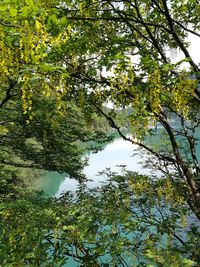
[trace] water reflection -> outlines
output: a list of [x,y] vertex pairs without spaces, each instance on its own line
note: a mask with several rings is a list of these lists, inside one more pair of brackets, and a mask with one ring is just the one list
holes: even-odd
[[[132,145],[129,141],[125,141],[121,138],[116,138],[113,142],[109,144],[101,151],[97,153],[89,155],[89,163],[87,167],[85,167],[84,172],[88,178],[93,181],[87,183],[88,187],[94,187],[100,185],[101,181],[105,181],[105,177],[101,175],[98,175],[98,173],[108,168],[112,171],[118,172],[118,174],[121,170],[120,166],[122,165],[126,166],[128,170],[132,170],[138,172],[142,174],[154,174],[151,169],[147,169],[142,167],[142,162],[144,162],[145,158],[144,152],[142,152],[137,145]],[[66,179],[61,183],[59,188],[56,194],[57,197],[68,190],[76,190],[78,183],[74,179],[70,179],[66,177]]]

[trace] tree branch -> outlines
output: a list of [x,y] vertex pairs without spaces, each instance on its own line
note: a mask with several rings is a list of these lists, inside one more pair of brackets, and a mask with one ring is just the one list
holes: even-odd
[[116,124],[112,118],[113,117],[108,116],[103,110],[92,101],[92,103],[99,112],[110,122],[111,126],[112,127],[117,130],[117,131],[122,138],[126,141],[128,141],[133,144],[137,145],[142,148],[143,148],[159,159],[169,161],[167,162],[175,163],[175,160],[172,158],[168,156],[162,155],[158,153],[149,147],[142,143],[136,140],[130,138],[123,134],[119,127]]
[[9,79],[10,83],[9,88],[7,89],[5,98],[0,102],[0,108],[4,106],[3,105],[13,96],[11,93],[12,89],[14,88],[17,83],[18,82],[14,82]]
[[197,74],[198,73],[200,72],[200,71],[198,67],[194,62],[191,57],[188,51],[183,43],[177,34],[174,28],[174,24],[170,14],[169,11],[166,0],[162,0],[165,12],[165,15],[170,27],[172,35],[180,48],[184,54],[191,66]]
[[20,28],[20,26],[6,23],[1,20],[0,19],[0,24],[6,27],[11,27]]

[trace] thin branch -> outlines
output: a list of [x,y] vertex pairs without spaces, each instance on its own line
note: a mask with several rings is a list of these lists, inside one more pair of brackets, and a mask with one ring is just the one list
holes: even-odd
[[180,175],[183,180],[186,179],[187,183],[186,186],[188,187],[188,191],[189,191],[192,193],[191,198],[192,196],[196,208],[199,209],[198,197],[197,192],[197,186],[193,178],[193,174],[191,172],[189,168],[182,158],[179,150],[177,142],[173,133],[172,129],[168,123],[165,117],[164,112],[160,112],[159,114],[154,112],[154,113],[158,118],[158,119],[163,126],[166,130],[169,136],[171,144],[175,158],[175,162],[178,169]]
[[197,74],[198,73],[200,72],[200,71],[198,67],[194,62],[191,57],[188,51],[183,43],[177,34],[174,28],[174,24],[173,19],[172,19],[170,14],[169,11],[166,0],[162,0],[165,12],[165,15],[172,33],[172,35],[180,48],[184,54],[187,59],[188,57],[189,62],[191,66]]
[[122,138],[126,141],[128,141],[133,144],[138,145],[138,146],[143,148],[159,159],[164,160],[166,160],[170,162],[175,163],[175,159],[172,159],[174,158],[168,156],[162,155],[158,153],[149,147],[142,143],[136,140],[130,138],[123,134],[119,127],[116,124],[112,118],[108,115],[99,107],[92,101],[92,103],[99,112],[110,122],[111,126],[112,127],[117,130],[117,131]]
[[194,137],[190,135],[189,134],[185,126],[185,122],[183,117],[181,117],[181,124],[185,134],[186,139],[187,138],[190,148],[191,154],[193,161],[196,171],[196,175],[199,175],[200,169],[198,160],[196,156],[196,151],[195,146]]
[[0,160],[0,165],[6,165],[15,167],[20,168],[31,168],[44,170],[44,167],[39,165],[33,164],[29,163],[31,164],[26,163],[22,163],[10,162],[3,160],[1,162]]
[[152,40],[151,40],[146,36],[142,33],[141,32],[137,27],[133,27],[133,25],[126,19],[128,18],[123,18],[125,17],[121,14],[123,13],[121,12],[115,8],[113,4],[109,1],[107,0],[108,4],[111,5],[111,6],[116,13],[117,13],[120,18],[121,16],[122,21],[126,23],[130,30],[131,30],[131,31],[133,35],[135,30],[140,36],[141,36],[149,42],[152,43]]
[[200,34],[190,29],[189,29],[186,27],[180,22],[174,19],[172,19],[174,23],[175,22],[177,24],[183,29],[188,32],[192,33],[192,34],[197,36],[200,37]]
[[0,19],[0,24],[6,27],[11,27],[20,28],[20,26],[12,24],[10,24],[6,23],[1,20]]
[[142,17],[140,13],[139,8],[138,8],[136,0],[135,1],[135,5],[136,11],[141,22],[144,26],[150,38],[151,39],[154,46],[157,50],[164,62],[167,63],[168,61],[164,53],[160,47],[158,41],[156,40],[148,26],[143,23]]
[[17,83],[18,82],[13,82],[13,81],[9,79],[10,83],[9,88],[7,89],[5,98],[0,102],[0,108],[4,106],[3,105],[13,96],[11,93],[12,89],[14,88]]

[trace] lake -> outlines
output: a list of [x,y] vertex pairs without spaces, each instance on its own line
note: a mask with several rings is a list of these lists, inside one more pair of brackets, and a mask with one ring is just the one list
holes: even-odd
[[[126,141],[119,137],[116,137],[113,141],[107,144],[103,150],[96,153],[89,153],[85,156],[89,157],[88,164],[84,169],[85,174],[91,181],[87,183],[88,187],[92,187],[99,186],[101,182],[105,181],[105,176],[97,174],[109,167],[111,171],[120,172],[121,166],[126,166],[128,170],[135,171],[142,174],[146,174],[155,175],[152,170],[142,167],[142,162],[144,162],[145,158],[144,152],[142,152],[137,145],[134,145],[127,141]],[[33,186],[35,189],[44,191],[45,195],[54,196],[59,197],[63,193],[70,190],[75,191],[77,187],[78,183],[75,179],[71,179],[62,174],[55,172],[46,172],[44,176],[36,180]],[[158,171],[156,174],[158,175]]]
[[[122,139],[123,138],[116,137],[113,141],[105,145],[104,149],[96,153],[87,153],[86,157],[88,157],[88,166],[84,170],[85,175],[92,180],[86,184],[91,188],[93,187],[100,186],[103,181],[104,183],[106,178],[98,173],[106,169],[106,168],[110,168],[111,171],[120,172],[122,166],[126,166],[128,170],[136,171],[141,174],[154,175],[159,176],[162,174],[156,171],[156,173],[149,169],[142,166],[146,158],[144,151],[141,151],[137,145],[133,145],[129,142]],[[69,179],[66,175],[62,175],[56,172],[46,172],[44,176],[37,180],[34,186],[36,189],[43,190],[46,195],[59,197],[63,193],[70,190],[75,191],[77,187],[78,183],[75,179]],[[68,263],[62,266],[65,267],[69,266],[74,267],[81,266],[71,258],[66,262]],[[157,137],[154,136],[154,142]]]

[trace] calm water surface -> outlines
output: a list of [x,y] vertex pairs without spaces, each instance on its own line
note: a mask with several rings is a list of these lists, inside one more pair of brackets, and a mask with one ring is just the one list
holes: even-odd
[[[132,170],[138,172],[142,174],[153,174],[151,171],[142,167],[142,162],[144,162],[145,157],[138,147],[139,146],[133,145],[129,141],[125,141],[121,138],[115,138],[113,141],[105,146],[104,150],[98,152],[94,154],[88,153],[87,157],[89,158],[88,165],[84,170],[85,175],[93,181],[87,183],[88,187],[92,188],[100,185],[105,180],[104,176],[97,174],[109,167],[112,172],[113,171],[121,172],[121,165],[126,166],[128,170]],[[59,174],[55,172],[50,172],[52,173],[48,173],[38,181],[37,185],[38,189],[42,189],[46,194],[51,195],[58,197],[63,193],[69,190],[76,190],[78,183],[75,179],[70,179],[64,175]],[[72,259],[74,258],[69,258],[66,265],[65,263],[62,267],[77,267],[81,265]]]
[[[120,166],[126,166],[128,170],[136,171],[141,174],[155,175],[157,176],[161,175],[158,172],[154,173],[149,169],[143,167],[142,164],[145,160],[145,154],[136,145],[132,145],[129,141],[125,141],[121,138],[115,138],[113,141],[105,146],[104,150],[98,152],[94,154],[88,153],[87,157],[89,158],[88,165],[84,170],[85,175],[92,180],[87,183],[88,187],[92,188],[100,185],[106,178],[98,173],[108,168],[112,171],[121,172]],[[66,175],[62,175],[56,172],[47,172],[44,176],[37,180],[36,184],[34,186],[36,189],[43,190],[46,195],[59,197],[63,193],[70,190],[74,191],[77,187],[78,183],[75,179],[69,179]],[[71,267],[76,267],[81,265],[77,263],[72,259],[69,259],[68,263],[63,266],[64,267],[70,266]]]
[[[112,171],[120,172],[121,166],[126,166],[128,170],[135,171],[142,174],[153,174],[151,170],[142,167],[142,163],[145,159],[144,155],[136,145],[132,145],[129,141],[125,141],[121,138],[115,138],[111,143],[107,144],[103,150],[93,154],[91,153],[87,155],[89,159],[87,168],[85,166],[84,172],[88,178],[93,181],[87,183],[88,187],[94,187],[100,185],[102,181],[105,181],[105,177],[98,174],[100,172],[108,168]],[[58,197],[63,193],[70,190],[74,191],[77,187],[78,183],[75,179],[70,179],[63,174],[63,175],[56,172],[47,172],[44,176],[37,180],[36,184],[34,186],[35,189],[43,190],[45,194]]]

